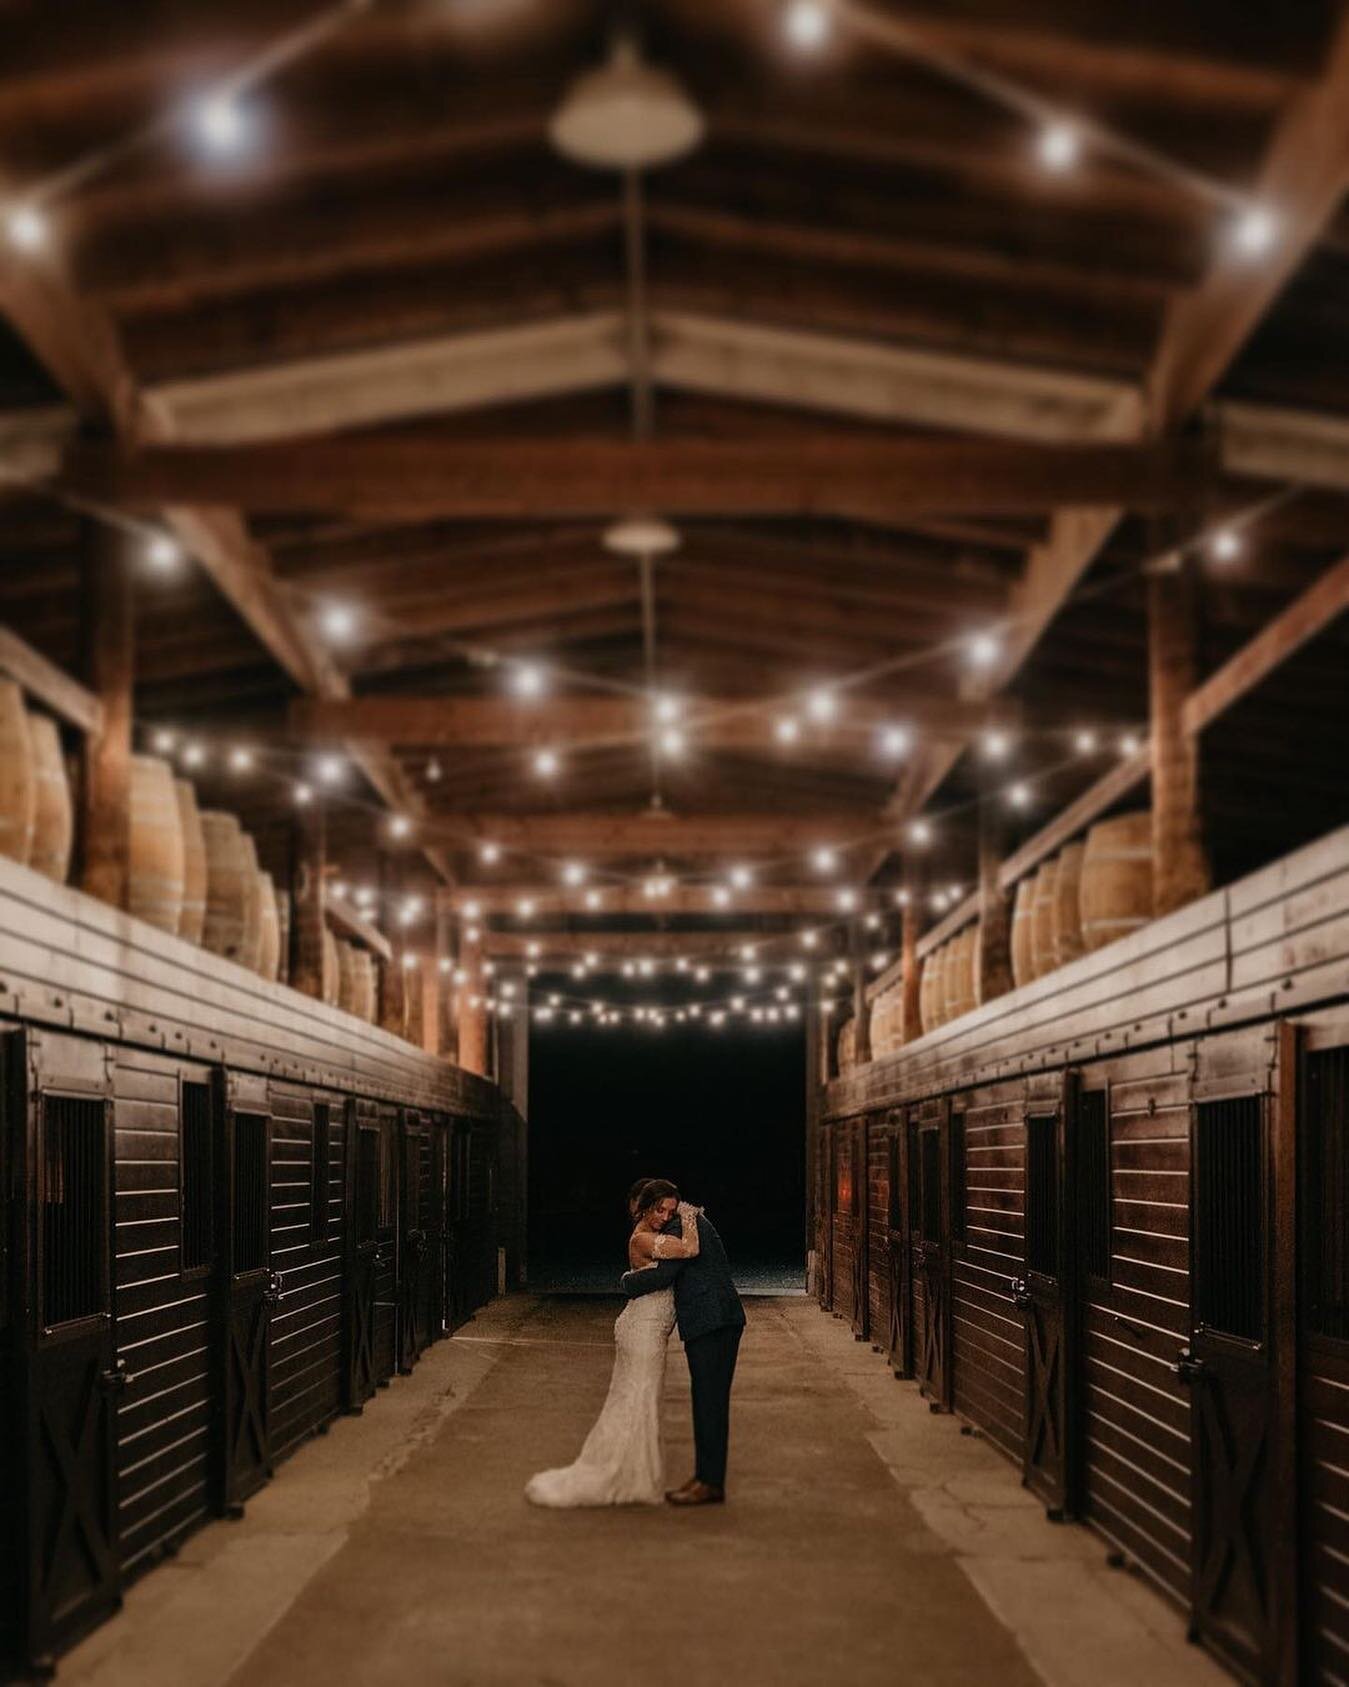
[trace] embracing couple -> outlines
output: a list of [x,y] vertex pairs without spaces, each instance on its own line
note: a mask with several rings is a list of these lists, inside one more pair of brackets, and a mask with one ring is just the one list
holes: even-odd
[[542,1472],[528,1482],[525,1496],[537,1505],[561,1508],[659,1502],[664,1488],[660,1414],[668,1339],[677,1322],[689,1366],[696,1458],[694,1478],[663,1496],[673,1506],[717,1504],[724,1500],[731,1388],[745,1316],[719,1235],[701,1209],[680,1201],[676,1187],[664,1179],[642,1179],[629,1192],[628,1207],[634,1225],[627,1248],[629,1269],[619,1283],[629,1302],[615,1323],[615,1357],[609,1393],[576,1461],[568,1467]]

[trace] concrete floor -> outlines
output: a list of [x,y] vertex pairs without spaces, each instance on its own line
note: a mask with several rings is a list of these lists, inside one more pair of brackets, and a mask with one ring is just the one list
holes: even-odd
[[[532,1510],[520,1495],[529,1473],[572,1458],[606,1391],[614,1303],[516,1298],[495,1304],[352,1419],[300,1451],[236,1524],[216,1523],[130,1591],[125,1610],[62,1663],[61,1681],[86,1687],[310,1687],[337,1682],[372,1687],[602,1687],[632,1679],[647,1687],[797,1687],[975,1683],[1174,1687],[1225,1679],[1185,1642],[1179,1618],[1135,1578],[1106,1568],[1104,1547],[1082,1529],[1049,1525],[1003,1459],[927,1407],[839,1323],[803,1299],[752,1300],[734,1400],[730,1503],[693,1514],[653,1508],[557,1513]],[[667,1388],[667,1448],[671,1480],[681,1480],[691,1466],[686,1365],[673,1343]]]

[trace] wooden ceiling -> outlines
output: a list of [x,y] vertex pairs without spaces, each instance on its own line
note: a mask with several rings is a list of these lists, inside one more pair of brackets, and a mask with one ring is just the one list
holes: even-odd
[[[212,159],[166,118],[318,14],[296,0],[63,0],[60,29],[35,0],[0,0],[0,185],[17,198],[89,159],[98,166],[49,200],[50,250],[0,270],[0,464],[35,450],[58,485],[169,523],[196,559],[171,580],[145,575],[138,606],[138,716],[260,746],[276,775],[297,776],[316,742],[351,743],[372,719],[340,715],[349,699],[389,698],[336,839],[353,872],[369,868],[379,805],[418,815],[418,838],[461,883],[485,877],[470,843],[490,826],[522,828],[511,881],[554,882],[556,859],[648,809],[654,782],[648,732],[565,712],[566,701],[632,705],[648,685],[639,570],[602,544],[608,522],[641,504],[677,519],[682,545],[655,564],[650,622],[656,685],[689,700],[689,750],[654,773],[666,811],[724,823],[702,841],[676,824],[605,859],[639,874],[656,858],[698,876],[759,850],[769,879],[811,883],[801,841],[856,842],[854,872],[882,869],[906,813],[945,812],[940,875],[969,884],[980,761],[968,749],[982,709],[1010,725],[1015,772],[1042,778],[1028,828],[1102,769],[1071,763],[1071,733],[1090,724],[1108,746],[1146,717],[1141,559],[1286,484],[1286,437],[1317,442],[1316,483],[1251,524],[1240,560],[1201,566],[1207,651],[1218,664],[1349,548],[1348,26],[1343,6],[1189,0],[1161,9],[1083,0],[923,0],[846,8],[824,52],[792,52],[770,0],[378,0],[247,94],[239,155]],[[1205,744],[1205,779],[1224,866],[1322,828],[1344,804],[1342,752],[1315,723],[1346,704],[1343,623],[1320,636]],[[572,78],[601,61],[616,27],[636,27],[650,60],[677,73],[708,119],[704,145],[643,180],[644,321],[653,387],[651,437],[633,445],[632,293],[621,182],[558,157],[545,126]],[[50,492],[12,490],[0,535],[0,618],[59,663],[77,666],[80,517]],[[501,700],[512,656],[549,665],[550,698],[457,740],[396,718],[397,697]],[[1035,124],[969,82],[989,78],[1146,150],[1143,163],[1089,140],[1069,171],[1038,163]],[[844,683],[840,720],[783,745],[773,727],[811,687]],[[286,813],[283,778],[245,791],[205,774],[209,794],[264,826]],[[1234,255],[1230,227],[1246,201],[1278,217],[1270,251]],[[877,754],[878,726],[911,721],[917,744],[906,764]],[[317,617],[335,600],[358,613],[351,643],[326,646]],[[970,674],[965,641],[988,626],[1003,629],[992,673]],[[545,739],[564,756],[556,782],[534,778],[528,758]],[[883,44],[895,25],[914,32],[915,54]]]

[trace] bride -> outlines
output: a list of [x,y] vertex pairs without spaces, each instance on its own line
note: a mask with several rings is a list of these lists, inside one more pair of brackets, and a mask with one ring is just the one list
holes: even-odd
[[[663,1496],[663,1456],[660,1431],[660,1409],[668,1341],[675,1322],[674,1290],[666,1287],[629,1300],[615,1323],[615,1359],[608,1396],[574,1464],[534,1475],[525,1487],[526,1498],[536,1505],[560,1508],[660,1502]],[[673,1185],[655,1178],[638,1187],[631,1202],[635,1225],[629,1240],[629,1269],[645,1269],[664,1259],[692,1259],[699,1253],[698,1208],[679,1201]],[[685,1240],[660,1233],[677,1210]]]

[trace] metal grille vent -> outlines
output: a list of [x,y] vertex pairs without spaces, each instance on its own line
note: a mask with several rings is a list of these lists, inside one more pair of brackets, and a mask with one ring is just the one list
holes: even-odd
[[46,1096],[42,1106],[42,1293],[41,1322],[46,1329],[107,1312],[107,1173],[105,1105],[102,1100]]
[[236,1274],[264,1268],[268,1258],[268,1178],[267,1151],[268,1119],[262,1115],[239,1113],[234,1115],[233,1268]]
[[1028,1269],[1050,1277],[1058,1275],[1058,1208],[1059,1186],[1058,1147],[1058,1119],[1052,1116],[1029,1117],[1026,1122],[1026,1215],[1025,1256]]
[[1195,1215],[1196,1311],[1198,1324],[1219,1332],[1255,1341],[1262,1337],[1264,1321],[1265,1218],[1263,1192],[1263,1108],[1260,1096],[1246,1096],[1197,1106]]

